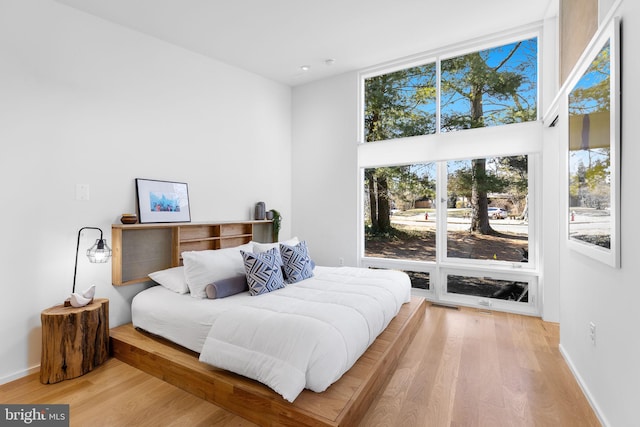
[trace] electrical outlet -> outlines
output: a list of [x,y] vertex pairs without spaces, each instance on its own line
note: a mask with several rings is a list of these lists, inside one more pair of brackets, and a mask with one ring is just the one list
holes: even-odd
[[596,345],[596,326],[594,322],[592,321],[590,322],[589,323],[589,334],[591,341],[594,346]]
[[344,266],[344,258],[340,257],[338,259],[338,265],[340,266]]

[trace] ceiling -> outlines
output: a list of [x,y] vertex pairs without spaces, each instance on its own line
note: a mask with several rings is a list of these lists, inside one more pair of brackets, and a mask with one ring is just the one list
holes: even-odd
[[[56,0],[61,3],[190,50],[291,86],[295,86],[334,75],[375,65],[542,20],[552,0]],[[306,71],[300,70],[303,65],[312,67]]]

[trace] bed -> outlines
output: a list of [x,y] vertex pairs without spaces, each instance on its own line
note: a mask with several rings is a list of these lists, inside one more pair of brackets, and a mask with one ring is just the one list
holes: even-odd
[[[111,350],[115,357],[261,425],[316,425],[328,426],[351,425],[359,419],[384,383],[424,317],[425,300],[411,296],[408,276],[402,272],[345,267],[335,268],[314,266],[312,276],[259,295],[251,295],[253,289],[210,300],[204,288],[207,267],[230,274],[246,273],[245,266],[231,265],[223,254],[253,251],[260,254],[268,249],[257,250],[255,226],[263,223],[250,221],[237,223],[197,223],[112,225],[114,286],[144,282],[152,277],[160,284],[140,292],[132,301],[132,323],[111,329]],[[190,254],[215,256],[217,262],[199,263],[207,266],[190,272],[201,280],[190,288],[180,281],[192,266]],[[284,334],[285,329],[297,339]]]
[[363,269],[346,267],[334,268],[317,266],[312,277],[262,295],[252,296],[247,291],[224,298],[211,300],[195,298],[188,294],[179,294],[161,286],[155,286],[137,295],[132,302],[132,323],[136,327],[167,339],[200,354],[201,361],[248,377],[266,384],[288,401],[293,402],[304,388],[317,392],[323,392],[350,368],[398,313],[402,305],[410,301],[410,283],[406,274],[396,271]]

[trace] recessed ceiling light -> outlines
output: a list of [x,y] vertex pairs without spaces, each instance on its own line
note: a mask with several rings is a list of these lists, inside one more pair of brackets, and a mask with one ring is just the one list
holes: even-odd
[[304,65],[299,68],[303,71],[308,71],[312,68],[311,67],[310,65]]

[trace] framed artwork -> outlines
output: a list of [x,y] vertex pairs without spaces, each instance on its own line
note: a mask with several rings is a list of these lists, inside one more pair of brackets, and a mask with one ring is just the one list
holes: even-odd
[[188,187],[186,183],[155,180],[136,178],[136,185],[138,215],[140,223],[190,222],[190,212],[188,191]]
[[619,22],[615,20],[595,36],[576,67],[577,71],[569,82],[567,95],[568,121],[568,241],[570,248],[617,268],[620,262],[620,72],[620,55]]

